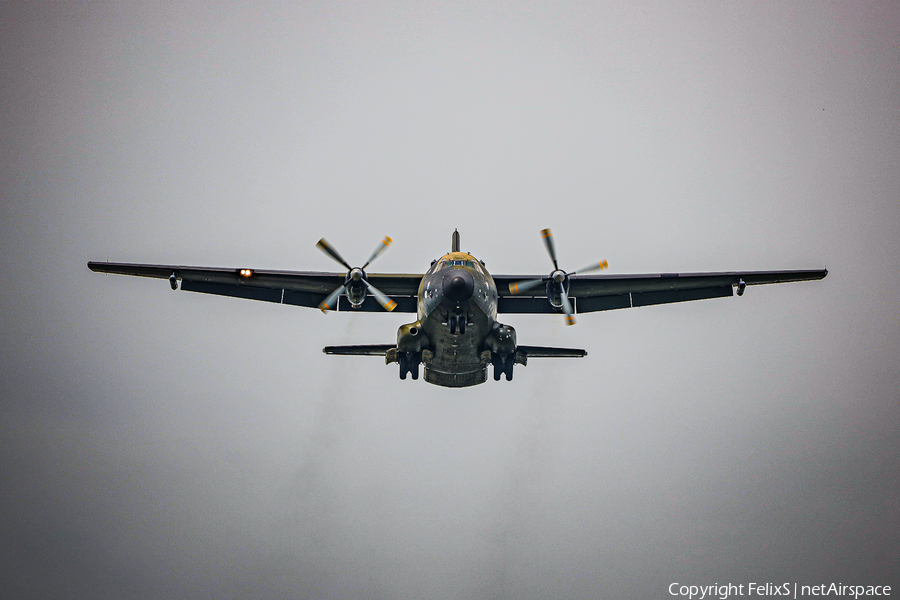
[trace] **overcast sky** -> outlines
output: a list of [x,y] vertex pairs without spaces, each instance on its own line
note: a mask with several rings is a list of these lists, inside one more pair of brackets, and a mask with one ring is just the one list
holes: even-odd
[[[0,273],[0,589],[15,598],[668,598],[669,583],[760,582],[898,584],[900,514],[900,5],[892,2],[573,2],[137,3],[0,1]],[[823,268],[830,270],[824,281],[749,288],[743,297],[582,315],[574,328],[555,315],[508,315],[521,344],[585,347],[585,360],[533,360],[510,381],[452,390],[400,378],[380,358],[326,357],[323,345],[392,342],[410,314],[341,314],[170,290],[166,281],[91,274],[87,260],[332,271],[336,265],[314,247],[323,235],[354,265],[364,262],[384,234],[395,240],[369,271],[417,273],[449,249],[451,232],[495,274],[547,274],[551,267],[538,231],[551,226],[562,265],[570,270],[606,258],[613,274]]]

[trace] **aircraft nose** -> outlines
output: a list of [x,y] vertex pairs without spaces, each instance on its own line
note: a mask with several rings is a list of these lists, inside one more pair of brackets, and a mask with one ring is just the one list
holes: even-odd
[[454,302],[461,302],[468,299],[473,295],[474,289],[474,282],[471,273],[463,269],[454,269],[446,273],[443,278],[443,295],[448,299]]

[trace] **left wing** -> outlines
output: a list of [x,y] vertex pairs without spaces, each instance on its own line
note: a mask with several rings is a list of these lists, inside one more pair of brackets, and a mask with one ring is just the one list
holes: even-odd
[[[309,307],[318,307],[328,294],[344,283],[346,275],[338,273],[299,271],[282,271],[228,268],[211,268],[187,266],[94,262],[88,262],[88,268],[97,272],[166,279],[175,290],[180,279],[182,290]],[[373,274],[366,277],[372,284],[397,303],[396,312],[416,312],[416,296],[422,275],[408,274]],[[382,311],[381,307],[372,296],[367,296],[359,311]],[[352,310],[345,297],[341,296],[335,310]]]
[[[569,297],[576,313],[581,313],[732,296],[734,288],[738,287],[738,295],[742,295],[746,286],[753,285],[818,280],[827,276],[827,269],[817,270],[770,271],[746,271],[715,273],[661,274],[643,275],[591,275],[570,277]],[[531,295],[514,295],[509,289],[509,284],[525,279],[538,279],[542,277],[494,276],[499,294],[498,313],[547,313],[560,312],[548,302],[543,285],[535,288]]]

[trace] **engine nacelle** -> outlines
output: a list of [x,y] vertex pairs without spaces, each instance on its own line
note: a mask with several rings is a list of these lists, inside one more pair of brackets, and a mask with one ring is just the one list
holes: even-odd
[[420,322],[417,322],[401,326],[398,331],[397,344],[397,350],[400,352],[421,352],[429,346],[429,340],[425,334]]
[[[547,282],[546,287],[547,296],[548,300],[553,307],[557,309],[562,309],[563,303],[558,280],[557,282],[552,276],[551,279]],[[567,276],[561,282],[568,296],[569,290],[569,280]]]
[[367,286],[365,281],[366,277],[365,272],[360,268],[354,266],[347,274],[345,278],[345,294],[353,309],[359,309],[363,303],[367,295]]
[[346,286],[346,295],[351,304],[354,309],[360,308],[367,295],[367,289],[364,283],[358,282],[352,282]]

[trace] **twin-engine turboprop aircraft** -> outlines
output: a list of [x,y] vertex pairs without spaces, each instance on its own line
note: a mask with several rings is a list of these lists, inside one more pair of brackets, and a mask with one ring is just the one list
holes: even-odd
[[549,276],[491,276],[476,257],[460,251],[459,234],[453,231],[451,252],[434,261],[424,274],[367,274],[365,270],[392,242],[387,236],[362,267],[352,267],[323,238],[316,246],[347,269],[346,273],[304,272],[91,262],[87,265],[92,271],[168,279],[173,290],[178,289],[179,279],[183,290],[339,311],[392,311],[416,313],[417,321],[399,327],[396,344],[328,346],[323,349],[326,354],[384,356],[386,364],[398,362],[400,379],[418,379],[420,363],[424,366],[424,380],[445,387],[464,387],[486,382],[489,364],[493,366],[493,378],[512,380],[515,364],[525,366],[529,357],[585,357],[585,350],[519,345],[515,329],[496,320],[499,313],[562,313],[570,326],[578,313],[732,296],[735,288],[740,297],[748,285],[817,280],[827,276],[827,270],[632,275],[583,275],[608,267],[604,259],[576,272],[560,270],[550,229],[540,232],[554,266]]

